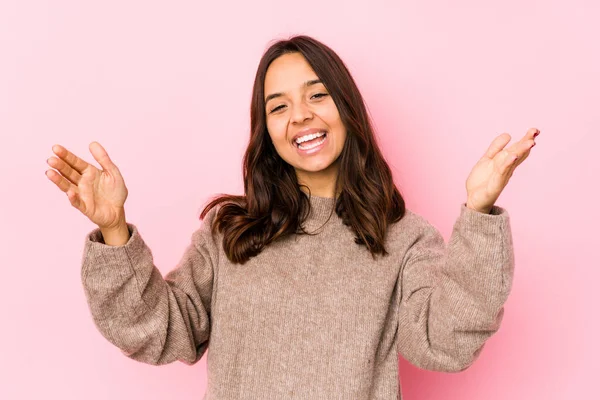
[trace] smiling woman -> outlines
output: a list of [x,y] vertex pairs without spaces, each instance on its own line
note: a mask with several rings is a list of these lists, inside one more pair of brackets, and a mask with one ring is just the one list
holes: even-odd
[[346,130],[335,103],[323,83],[316,75],[310,65],[300,53],[290,53],[281,56],[272,62],[267,71],[264,85],[266,93],[277,92],[266,97],[267,129],[276,150],[283,160],[294,167],[300,185],[304,185],[310,188],[312,194],[324,197],[333,197],[336,193],[334,186],[339,168],[338,160],[346,140]]
[[390,169],[378,148],[362,96],[345,64],[331,48],[308,36],[296,36],[290,39],[278,41],[267,50],[260,61],[254,84],[251,108],[251,137],[244,159],[244,182],[246,194],[242,196],[223,195],[215,199],[207,205],[202,214],[202,218],[215,206],[225,202],[215,220],[215,225],[227,231],[225,247],[229,258],[234,262],[243,262],[256,255],[268,244],[287,235],[306,232],[303,223],[310,211],[310,198],[304,195],[335,199],[337,214],[355,231],[357,243],[363,244],[372,255],[387,254],[383,241],[388,226],[403,217],[406,205],[394,183]]
[[128,194],[122,174],[99,143],[93,142],[89,149],[103,168],[102,172],[59,145],[53,149],[60,158],[47,161],[58,170],[46,173],[77,208],[99,226],[86,237],[81,276],[90,311],[100,332],[129,358],[157,366],[177,360],[193,365],[207,352],[208,385],[204,399],[400,399],[398,354],[419,368],[456,373],[469,367],[479,356],[487,339],[499,330],[513,278],[514,256],[508,212],[494,203],[516,166],[526,158],[539,131],[531,129],[522,140],[504,150],[510,135],[498,136],[467,178],[467,201],[462,204],[448,246],[439,231],[424,218],[408,210],[377,145],[363,99],[345,65],[329,47],[305,35],[274,43],[262,57],[255,78],[251,108],[251,135],[244,159],[244,195],[219,195],[202,210],[202,226],[195,231],[179,264],[163,278],[137,226],[126,221],[123,205]]

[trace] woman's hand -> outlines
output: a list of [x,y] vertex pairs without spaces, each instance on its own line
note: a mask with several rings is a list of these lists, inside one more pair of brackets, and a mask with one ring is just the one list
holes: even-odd
[[76,208],[102,229],[116,229],[125,224],[124,204],[128,194],[128,190],[117,166],[112,162],[104,148],[97,142],[93,142],[88,146],[95,160],[102,166],[103,170],[98,169],[75,155],[60,145],[54,145],[52,150],[58,157],[52,157],[47,160],[48,164],[57,170],[47,170],[46,175],[61,191],[65,192],[72,206]]
[[530,128],[523,138],[506,149],[503,148],[510,142],[511,137],[508,133],[504,133],[495,138],[485,154],[477,163],[472,170],[466,182],[467,198],[466,206],[477,211],[485,213],[489,213],[499,196],[511,177],[516,167],[522,163],[529,155],[532,147],[535,146],[535,137],[541,132],[535,128]]

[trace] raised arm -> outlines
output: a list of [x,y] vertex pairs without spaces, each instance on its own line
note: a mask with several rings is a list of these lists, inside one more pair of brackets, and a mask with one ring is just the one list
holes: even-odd
[[414,240],[403,261],[399,310],[399,352],[407,361],[423,369],[447,372],[459,372],[469,367],[479,355],[486,340],[498,331],[504,314],[504,304],[511,289],[514,267],[514,257],[509,217],[506,210],[497,206],[492,207],[489,215],[468,208],[463,204],[447,246],[438,230],[419,215],[412,213],[410,223],[421,225],[421,232]]
[[166,364],[178,360],[188,364],[195,364],[206,351],[210,335],[210,323],[211,301],[216,273],[218,246],[209,230],[215,209],[211,209],[199,229],[192,234],[191,241],[176,267],[163,277],[154,264],[151,251],[142,238],[135,225],[127,223],[131,236],[128,242],[121,246],[111,246],[104,244],[100,230],[96,229],[87,236],[83,256],[81,276],[90,311],[97,327],[105,338],[119,348],[127,356],[138,361],[155,365]]

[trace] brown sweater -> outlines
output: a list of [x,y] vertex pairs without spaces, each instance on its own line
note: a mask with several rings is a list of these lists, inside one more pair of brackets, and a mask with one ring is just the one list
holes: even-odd
[[[334,213],[317,236],[292,236],[268,246],[244,265],[230,263],[223,251],[219,234],[212,236],[209,227],[217,209],[212,210],[192,235],[189,245],[176,267],[163,277],[153,263],[153,255],[134,224],[128,224],[131,236],[124,246],[105,245],[98,228],[87,234],[83,256],[81,276],[92,317],[101,334],[130,358],[149,364],[160,365],[178,360],[187,364],[196,363],[206,351],[208,383],[204,400],[268,399],[401,399],[398,371],[398,354],[421,369],[458,373],[470,366],[478,356],[485,343],[499,328],[513,279],[514,257],[509,217],[505,209],[495,205],[489,215],[469,209],[463,203],[447,245],[438,230],[421,216],[409,210],[404,218],[390,227],[385,244],[390,256],[374,260],[364,246],[354,243],[354,233]],[[310,201],[313,208],[305,227],[312,230],[322,225],[334,204],[334,199],[313,196]]]

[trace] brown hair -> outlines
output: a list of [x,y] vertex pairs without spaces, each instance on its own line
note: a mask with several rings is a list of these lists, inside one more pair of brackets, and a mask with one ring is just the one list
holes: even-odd
[[267,49],[260,61],[254,82],[251,105],[251,130],[249,143],[243,159],[244,196],[221,194],[208,203],[200,215],[201,220],[214,207],[224,202],[213,221],[212,232],[223,232],[223,248],[230,262],[243,264],[251,257],[259,254],[266,245],[290,234],[310,234],[301,227],[310,211],[310,201],[306,194],[301,190],[293,167],[279,156],[270,139],[266,126],[266,117],[264,97],[264,83],[267,70],[272,61],[286,53],[299,53],[303,55],[334,100],[347,133],[344,147],[338,159],[339,169],[336,185],[341,190],[335,205],[335,212],[356,235],[355,242],[365,246],[375,259],[376,254],[388,255],[384,247],[384,240],[388,225],[401,219],[405,213],[405,202],[393,181],[391,171],[378,148],[363,99],[348,69],[336,53],[326,45],[310,37],[303,35],[277,41]]

